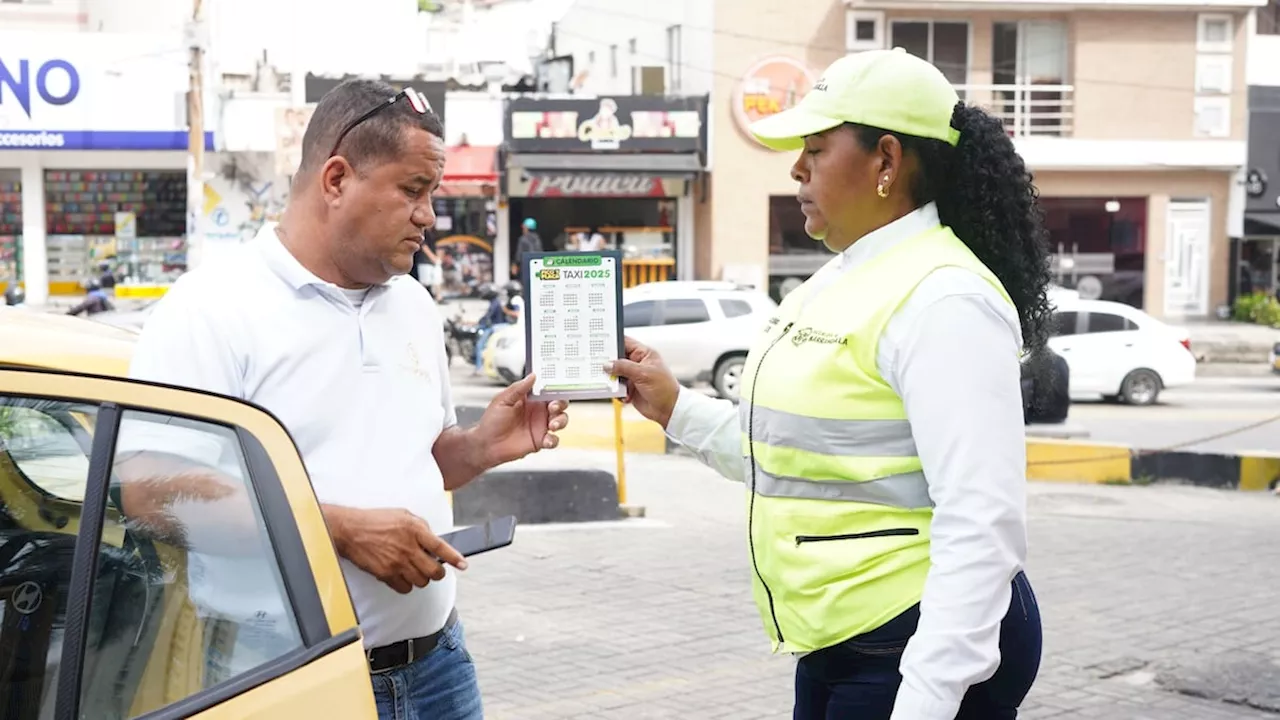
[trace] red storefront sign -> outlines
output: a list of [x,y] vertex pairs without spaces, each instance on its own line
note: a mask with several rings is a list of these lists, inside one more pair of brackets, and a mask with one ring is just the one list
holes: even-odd
[[667,197],[667,191],[660,176],[634,173],[582,173],[564,172],[533,175],[529,180],[527,197]]

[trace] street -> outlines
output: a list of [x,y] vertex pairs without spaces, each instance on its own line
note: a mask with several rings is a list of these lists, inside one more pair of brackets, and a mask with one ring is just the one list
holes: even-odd
[[[789,718],[794,660],[772,656],[750,595],[742,490],[686,457],[632,455],[628,462],[629,502],[645,506],[647,518],[598,525],[521,526],[512,547],[475,558],[460,583],[460,608],[485,695],[487,716],[495,719],[636,718]],[[1174,487],[1125,487],[1034,484],[1030,486],[1030,576],[1043,610],[1046,644],[1039,678],[1019,717],[1106,720],[1206,720],[1275,717],[1280,708],[1280,612],[1275,600],[1280,581],[1280,501],[1272,496]],[[612,454],[594,451],[558,451],[523,460],[526,466],[612,468]]]
[[[1086,429],[1091,441],[1120,443],[1143,449],[1163,449],[1177,444],[1181,450],[1228,453],[1250,451],[1280,452],[1280,375],[1248,377],[1202,377],[1192,386],[1167,390],[1162,393],[1159,404],[1148,407],[1133,407],[1095,402],[1079,402],[1072,405],[1069,421]],[[1190,442],[1203,438],[1230,432],[1242,427],[1266,422],[1256,427],[1205,442]]]
[[[1264,423],[1253,428],[1205,442],[1194,443],[1177,449],[1206,452],[1224,452],[1262,451],[1280,453],[1280,375],[1255,376],[1201,377],[1191,386],[1163,391],[1158,405],[1147,407],[1136,407],[1092,401],[1077,402],[1072,405],[1068,423],[1089,433],[1082,440],[1118,443],[1144,449],[1159,449],[1233,431],[1253,424]],[[473,375],[455,358],[452,371],[455,405],[483,405],[501,388]]]

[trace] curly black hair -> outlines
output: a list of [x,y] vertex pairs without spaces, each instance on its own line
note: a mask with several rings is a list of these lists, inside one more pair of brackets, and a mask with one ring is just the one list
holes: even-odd
[[1000,121],[981,109],[958,102],[950,124],[961,133],[956,147],[943,142],[860,125],[851,125],[860,144],[867,152],[874,149],[884,134],[897,137],[906,154],[916,154],[920,167],[911,187],[912,199],[918,205],[936,201],[941,222],[950,227],[999,280],[1016,306],[1022,329],[1025,352],[1034,358],[1041,357],[1051,330],[1052,307],[1046,295],[1051,281],[1050,248],[1033,179]]

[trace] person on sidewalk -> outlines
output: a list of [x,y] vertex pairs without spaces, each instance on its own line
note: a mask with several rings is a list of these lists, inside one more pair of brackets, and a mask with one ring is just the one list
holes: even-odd
[[[448,495],[487,469],[557,445],[556,432],[567,426],[566,404],[528,402],[532,375],[495,396],[475,427],[460,428],[452,401],[438,307],[421,284],[407,277],[425,232],[435,224],[431,198],[442,177],[446,155],[441,121],[418,92],[364,79],[343,82],[320,100],[303,136],[302,159],[282,218],[228,258],[210,262],[181,277],[157,305],[138,342],[130,373],[135,378],[194,388],[252,401],[278,416],[297,443],[327,522],[361,626],[379,717],[477,720],[483,716],[476,674],[456,608],[456,575],[445,567],[465,568],[465,561],[439,537],[454,528]],[[146,495],[157,483],[125,483],[124,504],[132,509],[149,507]]]
[[961,102],[951,84],[933,65],[899,50],[863,52],[837,60],[796,107],[757,122],[751,132],[765,146],[799,153],[791,170],[808,234],[839,255],[786,298],[754,344],[743,373],[740,407],[681,388],[655,352],[628,338],[625,358],[606,367],[628,381],[629,402],[707,464],[749,488],[748,535],[755,598],[773,647],[798,654],[793,715],[798,720],[1000,720],[1013,717],[1036,677],[1042,652],[1038,604],[1026,577],[1026,464],[1019,356],[1044,349],[1050,320],[1048,247],[1030,175],[999,120]]
[[528,279],[523,277],[524,259],[528,253],[544,252],[544,247],[541,238],[537,232],[537,221],[532,218],[525,218],[522,223],[523,232],[517,239],[515,263],[512,269],[511,277],[527,282]]

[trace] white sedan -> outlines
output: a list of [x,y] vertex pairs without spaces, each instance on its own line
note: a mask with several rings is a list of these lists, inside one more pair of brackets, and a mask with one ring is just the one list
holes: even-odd
[[1065,359],[1070,369],[1070,393],[1073,398],[1100,396],[1134,405],[1152,405],[1163,389],[1191,384],[1195,379],[1197,361],[1190,348],[1190,338],[1185,330],[1171,326],[1127,304],[1059,295],[1053,298],[1056,309],[1053,335],[1048,346]]
[[[777,306],[765,293],[726,282],[695,282],[671,281],[645,284],[623,291],[624,333],[657,350],[675,376],[683,383],[709,382],[722,397],[736,399],[745,359],[751,344]],[[489,342],[493,347],[491,368],[486,362],[486,375],[508,383],[524,375],[525,348],[523,323],[496,332]]]

